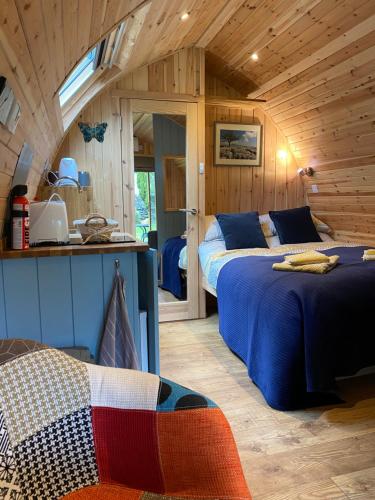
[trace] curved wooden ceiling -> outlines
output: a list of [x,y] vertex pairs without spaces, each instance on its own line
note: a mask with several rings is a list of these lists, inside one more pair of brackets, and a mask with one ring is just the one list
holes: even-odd
[[[303,164],[328,161],[338,158],[371,153],[374,129],[372,108],[374,108],[373,70],[375,66],[375,9],[373,0],[218,0],[44,0],[40,1],[20,0],[2,0],[0,19],[2,29],[17,49],[15,54],[4,48],[11,67],[22,72],[35,91],[35,99],[43,109],[40,113],[47,116],[55,135],[59,136],[63,133],[56,95],[59,87],[81,57],[120,21],[130,15],[127,27],[128,34],[134,32],[133,39],[126,37],[117,63],[122,71],[130,71],[174,52],[183,47],[196,45],[206,48],[209,68],[224,80],[228,80],[250,96],[266,99],[265,109],[285,133],[298,159]],[[180,22],[182,12],[191,14],[187,22]],[[249,57],[255,51],[260,59],[256,63]],[[108,78],[95,88],[95,92],[109,82]],[[146,6],[141,17],[136,10]]]
[[[233,78],[233,73],[238,72],[258,87],[250,92],[249,96],[267,99],[264,108],[283,131],[300,163],[306,165],[372,154],[375,135],[374,117],[375,113],[375,89],[374,85],[375,53],[375,5],[373,0],[275,0],[246,2],[230,17],[223,28],[206,45],[209,59],[220,58],[224,64],[216,73],[223,78]],[[255,63],[249,56],[254,52],[258,53],[259,60]]]

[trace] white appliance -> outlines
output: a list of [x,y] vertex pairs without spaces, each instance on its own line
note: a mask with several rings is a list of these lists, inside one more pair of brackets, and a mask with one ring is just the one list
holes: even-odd
[[47,201],[37,202],[30,203],[30,246],[64,245],[69,243],[69,236],[67,212],[65,203],[58,194],[54,193]]
[[[70,177],[78,182],[78,168],[76,160],[72,158],[61,158],[59,166],[59,178],[66,177]],[[69,179],[63,179],[59,182],[59,186],[76,186],[75,182]]]

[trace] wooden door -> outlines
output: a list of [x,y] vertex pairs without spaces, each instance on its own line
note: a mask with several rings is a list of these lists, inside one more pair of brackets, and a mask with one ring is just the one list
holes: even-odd
[[200,196],[200,191],[204,185],[203,181],[199,183],[198,117],[199,109],[199,103],[148,100],[136,99],[121,99],[122,132],[122,159],[123,181],[124,225],[126,231],[135,234],[136,230],[135,225],[134,149],[133,140],[133,113],[148,113],[162,115],[184,115],[186,119],[186,209],[196,209],[196,215],[190,212],[186,212],[187,252],[187,296],[186,300],[159,303],[159,315],[160,321],[169,321],[189,319],[195,319],[204,315],[202,304],[202,290],[200,284],[200,269],[198,259],[199,229],[201,218],[200,214],[204,214],[204,206],[198,206],[204,202],[204,197]]

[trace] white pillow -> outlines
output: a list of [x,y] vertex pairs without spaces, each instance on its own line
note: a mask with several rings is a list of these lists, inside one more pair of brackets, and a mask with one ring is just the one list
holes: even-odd
[[212,221],[212,222],[207,231],[204,240],[205,242],[216,240],[224,240],[224,237],[219,224],[216,218]]
[[320,233],[326,233],[328,234],[332,232],[331,228],[325,223],[318,218],[313,214],[311,214],[313,222],[315,226],[317,231]]
[[259,220],[262,226],[262,229],[265,234],[266,238],[269,237],[277,235],[277,232],[274,224],[270,217],[269,213],[265,214],[263,214],[259,216]]
[[329,234],[321,232],[318,232],[319,236],[320,236],[322,241],[324,242],[333,241],[333,239]]
[[280,241],[278,236],[276,235],[271,237],[266,237],[266,240],[269,248],[273,248],[279,246],[280,246]]

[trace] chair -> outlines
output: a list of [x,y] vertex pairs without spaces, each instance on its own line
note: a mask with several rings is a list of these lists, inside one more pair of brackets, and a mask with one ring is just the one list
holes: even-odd
[[0,498],[78,499],[138,499],[153,500],[171,498],[232,499],[249,499],[250,495],[242,471],[237,451],[229,425],[220,409],[209,399],[175,383],[152,374],[129,370],[104,367],[81,362],[60,351],[30,340],[1,340],[0,347]]

